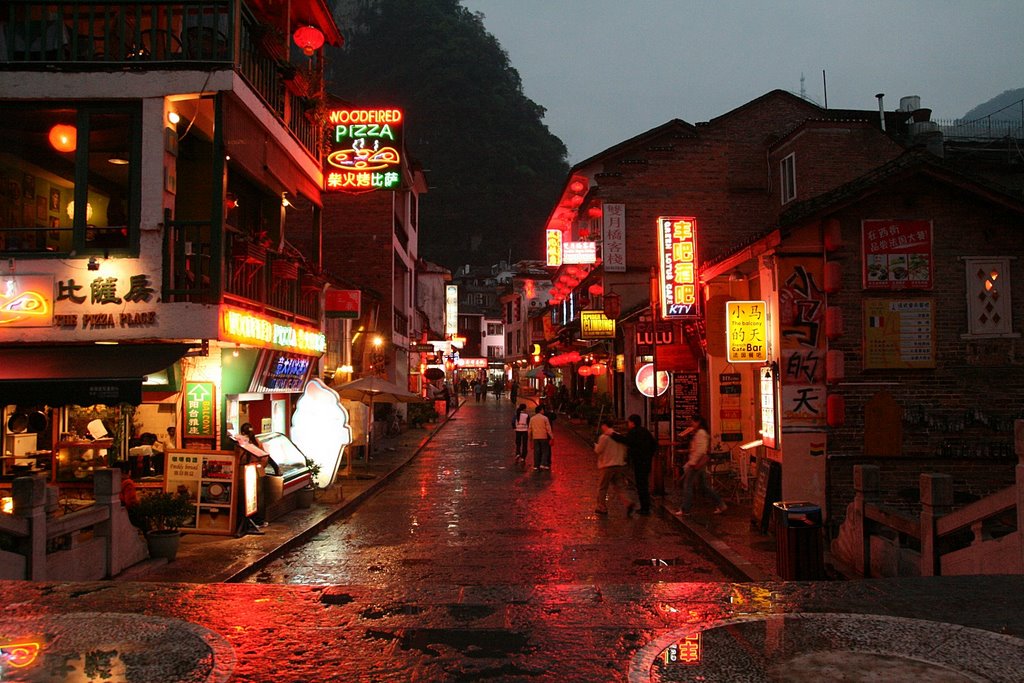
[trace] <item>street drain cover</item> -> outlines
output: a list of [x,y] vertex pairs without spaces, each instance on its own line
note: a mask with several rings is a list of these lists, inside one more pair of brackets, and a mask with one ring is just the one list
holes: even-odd
[[876,615],[796,613],[766,617],[745,617],[669,632],[642,648],[630,665],[630,682],[709,681],[727,680],[734,683],[773,681],[792,683],[839,681],[851,683],[892,680],[913,680],[931,683],[959,683],[982,681],[1014,682],[1024,680],[1024,640],[991,632],[946,623]]
[[[134,681],[174,681],[184,683],[219,683],[231,680],[237,660],[230,645],[220,634],[183,620],[141,615],[103,612],[50,615],[0,621],[0,645],[6,661],[0,662],[0,672],[14,681],[101,680],[107,683],[130,683]],[[61,672],[61,678],[53,678],[54,672]]]

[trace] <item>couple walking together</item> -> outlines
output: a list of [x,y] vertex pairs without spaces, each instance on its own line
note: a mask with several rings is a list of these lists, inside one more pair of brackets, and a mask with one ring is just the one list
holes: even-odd
[[[649,515],[651,510],[649,483],[652,462],[657,449],[657,442],[653,435],[643,427],[641,417],[635,414],[628,417],[629,428],[624,436],[614,431],[612,419],[605,418],[600,425],[601,434],[595,447],[600,475],[598,491],[596,513],[603,515],[608,513],[607,498],[609,488],[613,487],[618,498],[626,503],[627,516],[635,511],[641,515]],[[635,491],[636,500],[632,499]]]
[[513,419],[516,441],[516,459],[518,464],[525,466],[529,442],[532,441],[534,454],[534,470],[551,470],[551,445],[553,434],[550,421],[544,413],[542,405],[537,405],[532,418],[528,412],[525,404],[519,404]]

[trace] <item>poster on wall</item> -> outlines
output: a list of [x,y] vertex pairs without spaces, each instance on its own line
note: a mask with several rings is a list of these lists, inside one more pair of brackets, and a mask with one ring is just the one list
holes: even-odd
[[672,374],[673,418],[677,431],[687,426],[692,418],[699,413],[699,373],[677,372]]
[[184,494],[195,506],[195,516],[182,525],[182,531],[220,535],[234,534],[237,495],[236,468],[237,459],[232,451],[180,450],[169,450],[166,455],[167,459],[164,478],[164,490],[171,493]]
[[933,279],[932,223],[926,220],[869,219],[862,222],[863,283],[864,289],[873,290],[932,289]]
[[936,367],[934,305],[934,299],[929,298],[913,299],[865,299],[864,304],[864,369],[904,369]]

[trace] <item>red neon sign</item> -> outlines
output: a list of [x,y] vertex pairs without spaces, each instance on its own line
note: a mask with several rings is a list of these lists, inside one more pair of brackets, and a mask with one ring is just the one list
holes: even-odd
[[685,318],[697,316],[696,243],[696,219],[692,217],[661,217],[657,218],[660,255],[659,282],[662,313],[664,318]]

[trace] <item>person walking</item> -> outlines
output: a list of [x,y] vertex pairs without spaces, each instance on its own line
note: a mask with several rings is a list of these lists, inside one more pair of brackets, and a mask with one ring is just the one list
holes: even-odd
[[528,452],[529,430],[529,425],[530,417],[525,403],[520,403],[516,410],[512,422],[515,433],[515,457],[517,465],[524,466]]
[[636,490],[632,474],[627,463],[627,450],[626,446],[613,440],[611,436],[614,432],[612,420],[606,417],[600,424],[600,435],[594,449],[598,457],[597,464],[600,475],[595,512],[600,515],[608,515],[607,498],[609,487],[614,487],[616,496],[625,503],[627,516],[631,515],[638,506],[634,498]]
[[484,388],[482,383],[478,380],[474,380],[472,384],[474,394],[476,402],[480,402],[484,393]]
[[679,515],[688,514],[692,506],[694,489],[697,488],[709,497],[715,504],[714,514],[721,514],[726,511],[727,505],[709,483],[706,468],[709,461],[709,452],[710,436],[707,421],[699,415],[694,415],[688,428],[678,435],[682,437],[692,434],[690,442],[688,459],[684,466],[681,507],[673,513]]
[[509,388],[510,402],[515,404],[517,399],[519,390],[518,381],[510,381],[511,386]]
[[534,470],[551,470],[551,443],[553,439],[553,434],[550,421],[543,411],[542,405],[538,405],[535,409],[535,413],[530,419],[528,425],[529,437],[533,444],[534,460]]
[[638,498],[640,507],[637,514],[646,515],[651,514],[649,484],[652,462],[658,446],[656,439],[642,424],[642,418],[636,413],[627,418],[629,429],[625,435],[614,433],[610,436],[615,441],[626,445],[629,459],[633,467]]

